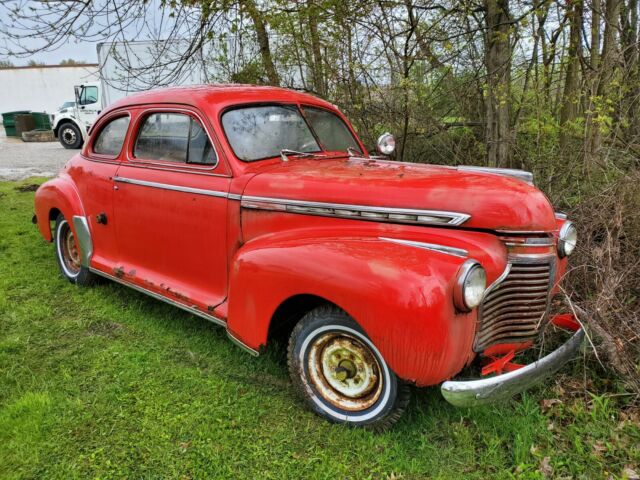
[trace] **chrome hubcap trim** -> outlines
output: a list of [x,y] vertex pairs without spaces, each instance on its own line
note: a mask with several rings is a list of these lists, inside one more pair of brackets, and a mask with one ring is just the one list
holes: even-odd
[[333,331],[316,337],[310,345],[307,360],[307,370],[313,387],[325,401],[343,410],[354,412],[364,411],[372,406],[378,401],[383,390],[383,380],[380,375],[381,367],[375,355],[358,337],[342,332]]

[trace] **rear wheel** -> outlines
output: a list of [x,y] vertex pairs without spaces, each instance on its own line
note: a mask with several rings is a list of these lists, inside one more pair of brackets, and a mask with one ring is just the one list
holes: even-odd
[[56,257],[63,276],[73,283],[80,285],[91,285],[95,283],[96,277],[87,267],[81,265],[81,252],[75,235],[68,222],[62,214],[57,216],[54,239],[56,250]]
[[70,149],[78,149],[82,146],[83,140],[82,135],[80,129],[74,124],[70,123],[66,123],[60,127],[58,132],[58,136],[60,144],[65,148]]
[[325,306],[317,308],[301,319],[294,329],[289,342],[288,359],[290,374],[296,387],[313,411],[333,422],[368,427],[377,430],[386,430],[398,420],[408,405],[409,397],[408,386],[396,377],[371,341],[354,320],[338,308]]

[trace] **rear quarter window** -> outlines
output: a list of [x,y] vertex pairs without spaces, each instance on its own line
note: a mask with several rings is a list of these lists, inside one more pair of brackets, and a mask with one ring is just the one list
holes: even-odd
[[93,145],[93,152],[100,155],[117,156],[122,149],[126,135],[129,123],[129,115],[125,116],[119,117],[108,122],[98,133],[95,141]]

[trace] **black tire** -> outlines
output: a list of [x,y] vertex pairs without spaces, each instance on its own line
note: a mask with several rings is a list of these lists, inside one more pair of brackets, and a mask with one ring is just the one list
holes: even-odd
[[82,134],[79,128],[75,124],[71,123],[65,123],[59,128],[58,133],[58,138],[60,143],[64,148],[69,149],[78,149],[82,146],[83,142]]
[[82,286],[89,286],[95,284],[97,277],[86,267],[81,265],[80,260],[80,248],[68,222],[62,214],[59,214],[56,220],[54,238],[56,258],[62,274],[66,278],[72,283]]
[[332,422],[365,427],[378,431],[385,431],[398,421],[409,403],[410,394],[409,386],[400,380],[388,366],[374,345],[357,323],[342,310],[331,306],[323,306],[315,309],[303,317],[294,328],[289,341],[288,354],[289,371],[294,385],[311,409],[317,414]]

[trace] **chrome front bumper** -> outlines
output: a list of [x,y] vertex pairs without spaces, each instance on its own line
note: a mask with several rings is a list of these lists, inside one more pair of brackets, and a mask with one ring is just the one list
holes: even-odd
[[441,386],[442,395],[451,404],[461,407],[469,407],[493,402],[509,398],[558,371],[563,365],[573,358],[581,346],[585,333],[581,328],[564,344],[556,350],[533,363],[511,372],[492,377],[468,381],[446,381]]

